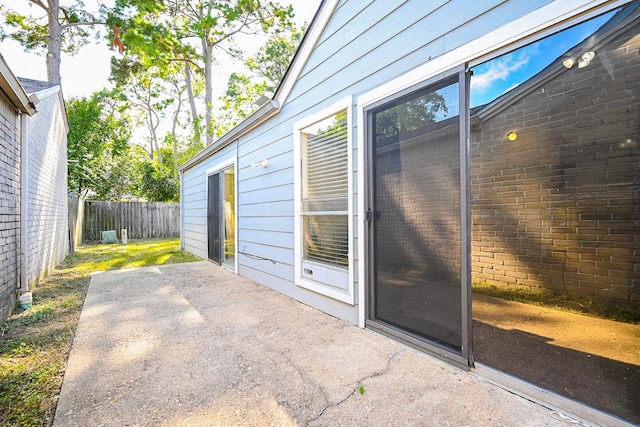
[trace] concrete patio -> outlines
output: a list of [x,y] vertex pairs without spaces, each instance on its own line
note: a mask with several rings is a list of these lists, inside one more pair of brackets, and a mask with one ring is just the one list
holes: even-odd
[[95,274],[92,278],[68,364],[54,422],[56,427],[91,426],[391,426],[401,425],[458,426],[567,426],[576,423],[556,412],[513,394],[468,373],[371,331],[353,326],[288,298],[207,262],[199,262]]

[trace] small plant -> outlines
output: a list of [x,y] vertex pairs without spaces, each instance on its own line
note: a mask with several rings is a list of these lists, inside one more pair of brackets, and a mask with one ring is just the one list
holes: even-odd
[[364,386],[361,385],[358,390],[361,395],[366,393],[364,392],[366,391],[364,387]]

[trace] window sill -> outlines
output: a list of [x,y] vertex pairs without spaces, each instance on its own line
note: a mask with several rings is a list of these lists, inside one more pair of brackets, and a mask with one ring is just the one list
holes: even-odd
[[297,286],[310,290],[317,293],[331,298],[351,305],[355,305],[353,292],[350,293],[341,289],[299,276],[296,281]]

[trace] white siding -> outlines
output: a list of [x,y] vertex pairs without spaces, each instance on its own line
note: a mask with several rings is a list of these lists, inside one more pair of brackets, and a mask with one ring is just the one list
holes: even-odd
[[67,176],[67,136],[65,124],[65,118],[58,93],[56,92],[41,99],[37,107],[38,113],[29,119],[28,134],[29,157],[28,198],[29,207],[28,224],[29,253],[28,257],[29,267],[28,281],[30,285],[44,277],[58,264],[63,261],[69,250]]

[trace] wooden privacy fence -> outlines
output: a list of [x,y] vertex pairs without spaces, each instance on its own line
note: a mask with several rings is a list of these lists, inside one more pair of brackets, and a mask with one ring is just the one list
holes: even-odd
[[180,237],[180,208],[179,203],[151,202],[114,202],[85,200],[69,197],[69,219],[70,239],[73,249],[78,245],[84,242],[101,240],[101,232],[107,230],[115,230],[119,238],[121,229],[127,229],[128,239],[170,237]]

